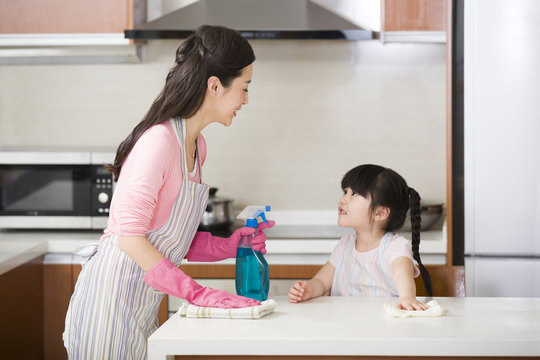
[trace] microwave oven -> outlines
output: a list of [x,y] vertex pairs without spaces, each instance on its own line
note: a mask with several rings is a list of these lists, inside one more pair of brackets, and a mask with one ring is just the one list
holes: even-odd
[[114,186],[113,175],[105,168],[105,164],[111,164],[114,160],[115,153],[111,151],[93,151],[38,149],[5,149],[0,149],[0,229],[102,229],[106,228]]

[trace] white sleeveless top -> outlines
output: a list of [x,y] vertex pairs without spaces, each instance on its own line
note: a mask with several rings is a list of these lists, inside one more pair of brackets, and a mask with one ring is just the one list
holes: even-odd
[[[336,267],[332,285],[331,296],[357,296],[374,297],[399,296],[392,277],[392,263],[396,258],[404,256],[412,260],[412,246],[410,241],[399,235],[389,232],[384,235],[378,248],[365,252],[360,252],[355,249],[356,235],[347,235],[343,237],[330,255],[329,262]],[[420,274],[418,268],[414,265],[414,278]]]

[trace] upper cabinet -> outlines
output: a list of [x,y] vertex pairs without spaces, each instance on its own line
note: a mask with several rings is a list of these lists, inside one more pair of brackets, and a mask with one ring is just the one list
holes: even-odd
[[131,28],[146,19],[146,0],[26,0],[22,1],[0,0],[0,64],[86,63],[138,62],[137,49],[124,35],[124,30]]
[[56,33],[60,34],[85,33],[123,33],[124,29],[133,27],[132,0],[46,0],[26,0],[22,1],[0,0],[0,34],[35,34]]
[[448,7],[453,0],[310,0],[333,11],[363,27],[379,33],[380,40],[384,42],[427,42],[442,43],[446,42],[446,28]]
[[428,42],[445,42],[446,38],[448,3],[449,0],[381,0],[381,22],[381,40],[386,42],[395,41]]

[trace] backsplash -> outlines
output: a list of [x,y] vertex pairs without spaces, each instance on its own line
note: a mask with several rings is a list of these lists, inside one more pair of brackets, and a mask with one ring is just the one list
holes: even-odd
[[[248,104],[238,114],[229,129],[213,123],[203,131],[208,144],[208,156],[203,172],[203,181],[219,188],[219,194],[233,199],[236,210],[248,204],[271,204],[275,210],[334,210],[342,190],[338,185],[345,171],[361,163],[375,163],[390,167],[402,174],[412,187],[416,188],[426,202],[444,202],[446,192],[445,173],[445,44],[383,44],[378,41],[332,41],[260,40],[251,42],[257,55]],[[124,65],[82,65],[0,66],[0,146],[116,147],[141,119],[162,87],[180,41],[149,41],[144,63]]]

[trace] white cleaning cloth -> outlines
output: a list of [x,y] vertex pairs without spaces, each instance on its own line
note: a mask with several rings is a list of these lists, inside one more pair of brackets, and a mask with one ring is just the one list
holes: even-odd
[[276,301],[272,299],[269,299],[260,303],[262,304],[260,305],[250,307],[227,309],[208,307],[200,307],[192,304],[184,303],[180,306],[179,311],[180,316],[185,316],[189,318],[214,318],[237,319],[259,319],[273,312],[276,307]]
[[385,304],[383,306],[386,313],[389,317],[440,317],[445,313],[445,309],[435,300],[431,300],[426,304],[430,307],[426,310],[403,310],[396,307],[395,305]]

